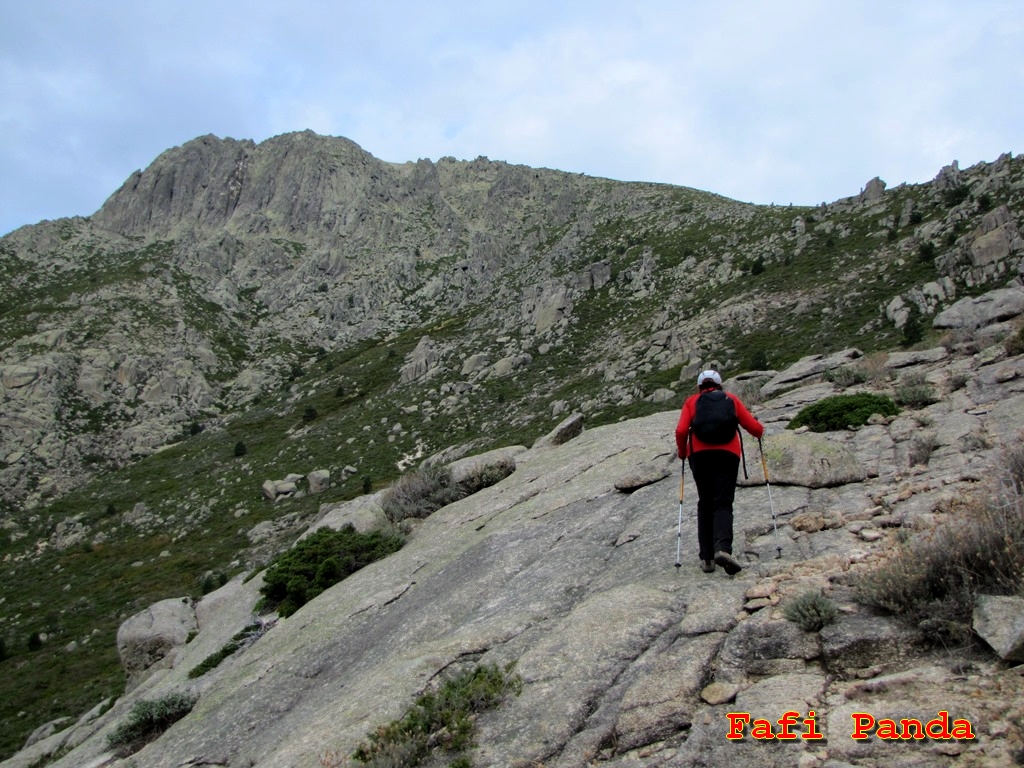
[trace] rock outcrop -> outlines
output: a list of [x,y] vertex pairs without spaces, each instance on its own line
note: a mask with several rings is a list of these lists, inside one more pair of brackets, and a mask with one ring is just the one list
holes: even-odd
[[171,666],[175,660],[174,655],[190,640],[190,634],[198,629],[195,606],[190,598],[175,598],[159,602],[125,621],[117,632],[117,647],[121,662],[128,677],[127,690],[133,690],[150,674],[162,665]]

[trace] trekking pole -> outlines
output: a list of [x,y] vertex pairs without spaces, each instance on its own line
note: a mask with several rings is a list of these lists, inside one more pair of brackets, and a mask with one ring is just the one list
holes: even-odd
[[675,568],[681,568],[681,534],[683,510],[684,481],[685,473],[685,461],[681,460],[681,470],[679,492],[679,508],[678,517],[677,540],[677,546]]
[[768,476],[765,456],[763,450],[762,439],[758,438],[759,449],[766,485],[768,492],[776,543],[777,555],[776,559],[781,559],[781,548],[777,526],[777,521],[776,514],[772,497],[771,488]]

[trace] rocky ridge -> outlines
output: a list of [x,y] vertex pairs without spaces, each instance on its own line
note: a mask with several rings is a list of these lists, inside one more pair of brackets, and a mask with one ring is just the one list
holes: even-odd
[[[876,178],[858,195],[814,208],[756,207],[687,188],[617,182],[479,159],[384,163],[349,141],[306,131],[255,143],[206,136],[170,150],[130,177],[93,216],[26,226],[0,240],[3,313],[0,317],[0,484],[5,502],[15,510],[31,508],[180,440],[195,425],[213,424],[294,380],[320,356],[418,331],[424,345],[401,376],[404,382],[443,384],[448,413],[473,406],[483,383],[505,377],[529,379],[530,401],[556,407],[560,389],[588,390],[589,396],[565,405],[592,414],[663,396],[673,371],[713,357],[730,367],[748,367],[756,351],[787,364],[811,350],[787,348],[781,340],[804,337],[817,346],[891,345],[911,318],[927,321],[965,295],[1019,280],[1024,243],[1020,231],[1024,167],[1009,154],[962,171],[954,161],[927,185],[889,189]],[[458,321],[463,333],[441,339],[430,331]],[[636,380],[670,372],[660,386]],[[517,422],[537,418],[516,404]]]
[[[313,766],[338,763],[377,725],[399,716],[417,694],[445,674],[474,663],[516,663],[523,691],[479,719],[475,766],[694,766],[726,762],[754,766],[1011,766],[1024,745],[1024,680],[1004,639],[1022,615],[1019,598],[1000,621],[977,615],[975,628],[996,648],[945,650],[928,645],[917,628],[857,604],[851,583],[905,537],[920,536],[958,514],[958,498],[991,491],[1004,451],[1019,447],[1024,422],[1024,358],[997,345],[977,350],[937,348],[866,357],[855,350],[807,358],[786,370],[727,381],[753,401],[783,381],[789,386],[752,406],[768,429],[763,443],[772,490],[769,498],[754,445],[746,444],[752,476],[737,489],[736,548],[746,567],[738,577],[700,573],[693,551],[692,488],[685,478],[684,566],[673,568],[680,487],[672,439],[676,410],[580,432],[576,415],[558,437],[475,457],[475,464],[514,459],[517,470],[503,481],[438,511],[418,526],[404,549],[356,573],[269,630],[246,650],[194,681],[186,673],[250,621],[261,580],[237,578],[189,608],[186,600],[166,601],[126,623],[123,633],[185,609],[161,634],[178,635],[111,708],[46,735],[2,766],[20,768],[56,751],[54,766]],[[783,429],[802,406],[841,391],[896,391],[908,380],[931,386],[934,400],[858,429],[820,434]],[[153,744],[123,761],[111,755],[104,739],[134,702],[174,691],[199,695],[195,709]],[[971,739],[854,740],[855,714],[931,721],[941,708],[972,725]],[[771,743],[751,737],[727,740],[731,712],[776,721],[788,710],[800,714],[794,732],[804,733],[809,717],[824,739]],[[819,632],[806,632],[781,615],[786,602],[807,589],[819,590],[839,605],[839,619]],[[378,496],[323,507],[320,524],[380,525]],[[852,366],[873,373],[873,380],[844,389],[839,381]],[[151,651],[153,634],[142,632],[136,646]],[[196,625],[199,633],[184,643],[179,636]],[[138,652],[124,656],[138,670]]]

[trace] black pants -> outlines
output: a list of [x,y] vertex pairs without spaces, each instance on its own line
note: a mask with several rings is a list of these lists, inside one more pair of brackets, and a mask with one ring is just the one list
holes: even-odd
[[723,551],[731,554],[733,539],[733,505],[740,458],[729,450],[703,450],[692,453],[689,459],[690,468],[697,488],[698,497],[697,508],[697,529],[699,556],[701,560],[712,560],[716,552]]

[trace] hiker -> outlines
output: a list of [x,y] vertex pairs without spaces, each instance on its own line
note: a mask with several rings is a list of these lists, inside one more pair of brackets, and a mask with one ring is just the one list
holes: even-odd
[[700,566],[705,573],[712,573],[719,564],[730,576],[743,569],[732,553],[733,529],[733,504],[742,448],[739,426],[756,438],[762,437],[765,428],[748,410],[737,396],[723,391],[721,376],[715,370],[704,370],[697,378],[698,392],[685,400],[675,434],[678,455],[682,461],[687,459],[697,488],[697,532]]

